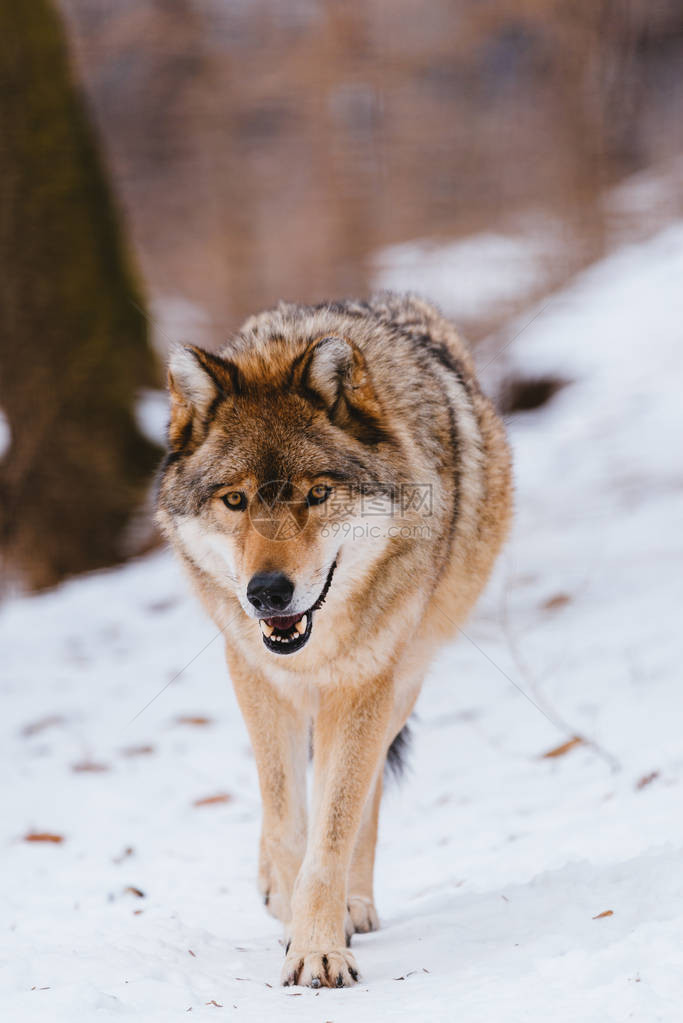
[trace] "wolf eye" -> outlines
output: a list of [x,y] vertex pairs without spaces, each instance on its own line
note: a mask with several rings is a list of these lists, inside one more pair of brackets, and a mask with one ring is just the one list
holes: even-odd
[[236,511],[243,511],[246,507],[247,502],[245,494],[240,491],[231,491],[222,496],[223,503],[231,510]]
[[332,488],[325,484],[317,484],[310,489],[307,496],[307,502],[309,506],[322,504],[328,498]]

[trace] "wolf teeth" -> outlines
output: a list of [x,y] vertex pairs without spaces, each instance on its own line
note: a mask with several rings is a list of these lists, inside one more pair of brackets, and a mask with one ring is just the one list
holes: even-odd
[[292,632],[288,633],[280,633],[275,627],[268,624],[262,619],[258,620],[263,635],[272,642],[276,642],[288,644],[294,640],[297,634],[302,637],[305,633],[307,627],[308,617],[305,613],[298,622],[293,623]]

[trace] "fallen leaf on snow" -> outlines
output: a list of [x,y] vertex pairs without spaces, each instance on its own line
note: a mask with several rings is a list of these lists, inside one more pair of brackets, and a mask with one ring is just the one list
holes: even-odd
[[198,799],[193,802],[194,807],[198,807],[210,805],[223,804],[231,802],[233,799],[232,795],[228,793],[220,793],[215,795]]
[[72,764],[71,770],[77,773],[98,773],[110,771],[109,765],[107,765],[87,760]]
[[607,910],[598,914],[591,919],[600,919],[614,915],[612,910]]
[[184,725],[196,726],[200,727],[209,725],[212,723],[212,719],[208,717],[199,715],[194,716],[190,715],[183,715],[176,718],[176,723]]
[[45,832],[30,832],[24,836],[24,840],[28,842],[41,842],[58,844],[63,842],[64,840],[63,836],[57,834]]
[[205,1003],[207,1005],[211,1005],[217,1007],[223,1007],[223,1003],[219,1003],[215,1000],[211,1000]]
[[636,789],[640,790],[644,788],[650,784],[659,777],[659,771],[655,770],[650,773],[640,778],[636,784]]
[[579,736],[575,736],[559,746],[552,749],[546,753],[542,754],[542,758],[556,758],[564,755],[577,746],[584,744],[584,740]]
[[144,755],[152,754],[155,752],[155,748],[151,745],[141,745],[137,746],[132,746],[126,747],[121,750],[121,755],[127,757],[134,757]]
[[133,855],[134,851],[133,847],[128,846],[130,847],[126,847],[120,855],[112,858],[112,861],[117,864],[123,862],[127,858]]
[[143,898],[145,897],[144,892],[138,888],[134,886],[127,886],[124,890],[125,893],[129,893],[135,895],[136,897]]
[[566,606],[571,600],[570,596],[564,593],[558,593],[545,600],[541,605],[544,610],[554,610]]
[[48,728],[64,724],[66,720],[63,716],[57,715],[50,715],[26,725],[21,729],[21,735],[25,737],[30,737]]

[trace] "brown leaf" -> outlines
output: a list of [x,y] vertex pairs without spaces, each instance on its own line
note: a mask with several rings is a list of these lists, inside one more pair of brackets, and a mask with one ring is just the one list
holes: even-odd
[[127,858],[133,855],[134,851],[133,847],[126,847],[120,855],[112,858],[112,861],[117,864],[123,862]]
[[124,890],[125,893],[129,893],[135,895],[136,897],[143,898],[145,897],[144,892],[138,888],[134,886],[127,886]]
[[64,840],[63,836],[57,834],[45,832],[30,832],[24,836],[24,841],[31,842],[41,842],[58,844],[63,842]]
[[21,731],[22,736],[26,737],[30,737],[48,728],[63,724],[65,723],[66,719],[59,715],[51,715],[25,725]]
[[110,770],[108,765],[103,764],[87,760],[72,764],[71,770],[77,773],[97,773],[106,772]]
[[207,1005],[211,1005],[217,1007],[223,1007],[223,1003],[219,1003],[215,1000],[211,1000],[205,1003]]
[[581,736],[574,736],[571,739],[557,747],[552,749],[546,753],[542,754],[542,758],[556,758],[564,755],[576,747],[585,743]]
[[636,784],[636,789],[640,790],[644,788],[650,784],[659,777],[659,770],[655,770],[650,773],[640,778]]
[[543,602],[541,606],[543,610],[554,610],[565,606],[571,602],[571,597],[565,593],[559,593],[550,597]]
[[208,717],[199,715],[194,716],[190,715],[183,715],[175,719],[177,724],[201,727],[212,724],[212,719]]
[[598,914],[592,918],[593,920],[605,918],[613,915],[613,910],[607,910]]
[[233,796],[228,793],[220,793],[215,795],[201,798],[194,801],[193,804],[196,807],[229,803],[233,800]]
[[193,957],[196,958],[196,954],[190,949],[188,949],[189,954]]
[[144,755],[152,754],[156,751],[153,745],[140,745],[138,746],[131,746],[121,749],[121,755],[127,757],[134,757]]

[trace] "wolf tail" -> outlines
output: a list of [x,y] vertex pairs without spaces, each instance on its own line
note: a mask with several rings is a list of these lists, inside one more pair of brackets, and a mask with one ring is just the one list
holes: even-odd
[[385,765],[385,775],[391,774],[395,779],[400,779],[406,767],[407,760],[412,740],[412,733],[407,723],[394,738],[388,750]]

